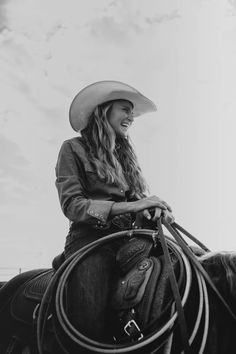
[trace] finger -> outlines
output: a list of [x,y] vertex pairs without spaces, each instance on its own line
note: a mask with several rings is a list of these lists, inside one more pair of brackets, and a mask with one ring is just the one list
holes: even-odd
[[167,206],[166,206],[164,201],[163,201],[159,198],[155,196],[151,196],[150,198],[146,198],[153,206],[150,205],[150,207],[151,209],[156,208],[160,208],[164,210],[167,209]]
[[174,216],[168,211],[164,211],[163,214],[164,212],[164,220],[168,223],[172,224],[175,220]]
[[149,220],[151,219],[151,215],[148,210],[149,209],[145,209],[144,211],[143,209],[143,216]]
[[155,222],[156,221],[159,219],[163,211],[163,209],[159,208],[155,208],[155,212],[153,217],[152,220],[153,221]]
[[156,208],[161,208],[162,210],[166,210],[167,208],[167,206],[163,203],[165,202],[159,201],[156,203]]
[[134,225],[133,225],[135,229],[140,228],[142,227],[143,215],[142,213],[137,213],[136,216],[135,220]]
[[162,201],[162,202],[171,213],[172,211],[172,209],[168,203],[164,201]]

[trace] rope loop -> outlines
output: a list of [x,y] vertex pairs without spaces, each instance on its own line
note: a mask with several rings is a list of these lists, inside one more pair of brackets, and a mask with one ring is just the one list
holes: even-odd
[[[142,353],[149,353],[164,345],[171,347],[172,333],[178,322],[181,333],[184,353],[191,353],[191,347],[200,327],[200,323],[204,322],[204,327],[198,353],[203,353],[206,343],[209,324],[209,305],[207,288],[206,283],[211,287],[222,302],[235,321],[236,317],[218,291],[182,236],[181,232],[199,245],[204,250],[209,251],[208,248],[182,228],[178,224],[174,223],[170,225],[161,217],[158,222],[157,226],[157,230],[145,229],[136,229],[121,231],[104,237],[87,245],[75,253],[62,264],[55,274],[44,295],[39,311],[37,327],[37,341],[39,354],[44,354],[43,348],[46,332],[48,315],[53,313],[53,317],[56,336],[61,348],[64,352],[69,354],[68,348],[74,352],[79,352],[79,349],[83,348],[83,352],[88,353],[116,354],[129,353],[137,354]],[[75,268],[77,266],[98,247],[122,238],[139,236],[152,240],[155,246],[159,240],[163,250],[165,260],[170,268],[170,278],[171,286],[175,303],[171,316],[162,327],[150,335],[146,335],[138,340],[128,344],[110,344],[96,341],[87,337],[80,332],[72,325],[67,315],[65,307],[66,286],[69,280],[70,275]],[[184,308],[187,302],[189,295],[193,276],[192,271],[196,275],[199,298],[197,317],[191,333],[188,333],[185,319]],[[171,263],[169,251],[176,253],[181,257],[184,265],[186,279],[183,292],[180,294]],[[172,236],[164,236],[162,228],[162,223]]]

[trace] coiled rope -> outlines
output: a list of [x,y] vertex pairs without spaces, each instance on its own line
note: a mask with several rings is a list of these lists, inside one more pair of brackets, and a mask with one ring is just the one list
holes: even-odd
[[[47,319],[53,312],[53,318],[56,337],[64,353],[70,354],[79,351],[82,347],[84,352],[91,353],[117,354],[128,353],[152,353],[158,348],[164,345],[169,345],[169,353],[171,350],[171,335],[178,322],[181,331],[183,346],[183,353],[191,353],[191,346],[199,331],[200,323],[204,322],[204,331],[203,329],[198,353],[203,353],[206,343],[209,324],[209,305],[206,281],[214,291],[232,317],[236,320],[236,316],[232,312],[228,305],[216,288],[180,233],[183,233],[205,250],[208,250],[205,246],[176,223],[170,225],[160,218],[157,227],[157,231],[146,229],[136,229],[123,231],[112,234],[98,240],[82,248],[65,261],[55,274],[45,293],[40,307],[38,319],[37,334],[38,349],[40,354],[44,354],[43,347],[47,325]],[[169,256],[169,251],[173,251],[181,256],[183,262],[186,280],[182,294],[179,294],[176,279],[170,279],[175,302],[171,316],[159,330],[149,335],[145,335],[141,340],[123,344],[111,344],[99,342],[87,337],[80,332],[72,325],[67,315],[65,307],[66,286],[71,272],[87,257],[100,246],[125,237],[132,237],[139,236],[146,238],[151,239],[155,242],[156,238],[160,240],[166,261],[171,263]],[[192,279],[192,270],[196,274],[199,297],[198,309],[194,327],[190,336],[188,333],[184,313],[184,308],[187,302],[191,287]],[[163,234],[162,223],[172,235],[173,239]],[[173,270],[170,278],[173,278]]]

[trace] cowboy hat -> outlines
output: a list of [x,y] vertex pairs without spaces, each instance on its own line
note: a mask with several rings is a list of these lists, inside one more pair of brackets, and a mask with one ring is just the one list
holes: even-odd
[[130,101],[133,105],[133,117],[139,116],[145,113],[152,112],[156,111],[157,109],[154,103],[132,87],[124,83],[117,81],[100,81],[92,84],[84,88],[76,95],[71,104],[69,112],[69,117],[70,123],[72,127],[75,131],[79,131],[85,128],[88,122],[90,116],[94,110],[96,106],[109,101],[118,100],[122,99]]

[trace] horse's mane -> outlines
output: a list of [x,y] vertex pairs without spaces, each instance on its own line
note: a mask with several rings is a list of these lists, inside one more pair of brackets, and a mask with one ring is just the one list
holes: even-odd
[[198,258],[199,260],[207,270],[211,269],[210,273],[214,278],[218,278],[219,282],[225,279],[228,285],[230,293],[235,296],[236,292],[236,252],[225,251],[221,252],[208,252]]

